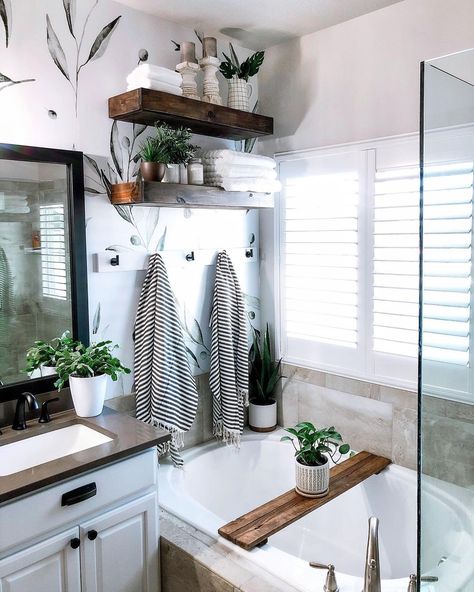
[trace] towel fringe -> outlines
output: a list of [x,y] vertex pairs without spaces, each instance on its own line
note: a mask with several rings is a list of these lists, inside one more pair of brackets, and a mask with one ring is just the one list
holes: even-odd
[[241,433],[237,431],[227,429],[224,425],[222,421],[218,421],[213,428],[213,435],[227,445],[235,447],[240,448],[241,437]]
[[161,421],[152,418],[152,424],[156,427],[158,427],[167,431],[171,433],[171,440],[170,440],[158,446],[159,454],[160,456],[168,454],[171,450],[172,445],[177,450],[184,448],[184,437],[185,431]]

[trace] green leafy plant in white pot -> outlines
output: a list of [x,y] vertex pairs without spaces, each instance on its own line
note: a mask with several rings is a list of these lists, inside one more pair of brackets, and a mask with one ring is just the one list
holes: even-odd
[[191,143],[192,132],[189,128],[183,127],[174,128],[163,122],[159,121],[155,123],[156,133],[154,140],[157,148],[164,156],[166,164],[166,169],[164,181],[168,183],[179,183],[184,181],[180,177],[180,169],[186,171],[186,167],[190,159],[193,158],[199,147]]
[[120,373],[130,374],[130,369],[123,366],[119,359],[112,355],[112,351],[118,346],[109,341],[104,341],[87,346],[77,341],[72,347],[62,353],[56,367],[58,378],[54,385],[60,390],[68,380],[76,413],[80,417],[93,417],[102,413],[105,397],[108,376],[115,382]]
[[300,422],[293,428],[284,428],[291,436],[282,436],[281,441],[290,441],[295,449],[295,466],[296,492],[306,497],[322,497],[328,494],[330,475],[329,466],[329,458],[335,463],[339,462],[342,456],[350,452],[350,445],[343,442],[342,436],[334,427],[316,428],[311,422]]
[[228,107],[249,112],[249,102],[251,87],[248,83],[249,79],[257,74],[264,60],[264,51],[258,51],[241,63],[238,58],[231,43],[230,46],[230,57],[223,53],[225,59],[220,65],[220,72],[229,82],[228,101],[227,103]]
[[68,330],[59,337],[55,338],[48,342],[40,340],[35,341],[33,345],[26,351],[26,365],[25,370],[31,378],[35,378],[55,375],[57,362],[61,354],[70,347],[74,342]]
[[262,432],[273,431],[277,426],[277,404],[274,396],[276,387],[281,377],[281,360],[275,362],[273,358],[268,324],[263,337],[258,330],[254,329],[253,342],[249,352],[249,362],[250,366],[249,377],[249,428],[255,431]]

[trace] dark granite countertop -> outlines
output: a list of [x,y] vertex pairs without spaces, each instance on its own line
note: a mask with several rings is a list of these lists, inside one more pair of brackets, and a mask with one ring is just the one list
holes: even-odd
[[36,419],[28,422],[28,429],[20,432],[7,428],[2,428],[3,433],[0,437],[0,447],[4,445],[79,423],[96,430],[110,437],[112,441],[48,462],[5,476],[0,476],[0,503],[12,500],[17,497],[33,492],[43,487],[52,485],[61,481],[125,458],[169,440],[170,436],[166,431],[153,427],[126,415],[118,413],[104,406],[104,412],[97,417],[87,418],[80,418],[71,410],[53,415],[50,423],[40,425]]

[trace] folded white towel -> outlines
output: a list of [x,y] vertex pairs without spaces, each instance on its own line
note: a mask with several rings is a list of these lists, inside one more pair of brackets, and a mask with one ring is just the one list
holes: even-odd
[[204,166],[204,175],[225,177],[232,178],[239,178],[258,177],[268,179],[274,179],[277,177],[277,173],[275,169],[264,167],[241,165],[236,165],[218,164],[213,165],[205,164]]
[[28,213],[30,212],[30,208],[28,206],[20,207],[7,206],[4,210],[1,211],[4,213],[8,213],[17,214]]
[[167,68],[150,64],[141,64],[132,71],[127,78],[127,83],[129,77],[133,78],[138,77],[152,79],[173,85],[180,86],[182,79],[181,75],[179,73]]
[[269,168],[276,168],[276,162],[271,158],[264,156],[234,151],[227,149],[220,150],[213,150],[205,152],[202,157],[204,164],[213,164],[216,162],[236,165],[237,164],[242,165],[257,166]]
[[226,191],[252,191],[266,193],[273,193],[281,190],[281,183],[277,180],[269,180],[258,178],[237,179],[227,178],[223,178],[222,180],[213,182],[206,181],[206,184],[212,186],[221,187]]
[[150,89],[167,93],[182,96],[182,89],[174,85],[171,85],[164,82],[160,82],[144,79],[143,80],[139,80],[134,83],[127,86],[127,91],[134,90],[138,88],[143,88]]

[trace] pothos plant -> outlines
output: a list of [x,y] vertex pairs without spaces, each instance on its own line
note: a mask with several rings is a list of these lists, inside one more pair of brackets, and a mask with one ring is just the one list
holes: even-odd
[[248,82],[249,79],[257,74],[264,60],[264,51],[259,51],[248,57],[241,64],[232,45],[230,43],[230,57],[224,53],[223,53],[225,60],[220,65],[220,71],[225,78],[229,80],[235,78],[242,79]]
[[71,376],[82,378],[90,378],[106,374],[111,377],[113,381],[117,381],[120,373],[129,374],[131,370],[124,366],[117,357],[113,356],[112,351],[119,346],[113,345],[111,341],[103,341],[98,343],[87,346],[79,342],[75,342],[71,347],[62,352],[57,364],[56,369],[58,376],[55,386],[60,390]]
[[311,466],[320,466],[328,463],[328,456],[335,463],[339,462],[342,455],[347,454],[350,450],[350,445],[343,442],[341,434],[337,432],[334,426],[317,429],[311,422],[302,422],[297,424],[294,428],[284,428],[291,436],[282,436],[281,441],[290,441],[295,449],[295,456],[298,462],[304,465]]
[[42,366],[55,367],[64,351],[68,350],[74,343],[74,342],[68,330],[59,337],[47,342],[39,340],[35,341],[33,346],[28,349],[26,355],[26,360],[27,362],[25,370],[28,374]]

